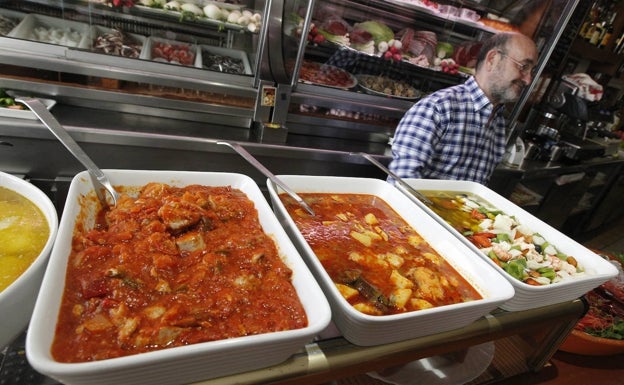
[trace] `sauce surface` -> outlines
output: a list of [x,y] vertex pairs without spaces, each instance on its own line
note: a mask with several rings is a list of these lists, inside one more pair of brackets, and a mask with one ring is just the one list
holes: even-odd
[[20,276],[31,265],[41,252],[45,245],[50,234],[49,224],[42,211],[30,200],[18,193],[8,188],[0,187],[0,292],[4,290]]
[[373,195],[361,194],[343,194],[299,193],[301,197],[310,205],[316,215],[311,216],[286,194],[281,194],[280,198],[302,234],[345,299],[358,310],[364,313],[374,315],[394,314],[480,299],[481,295],[441,256],[382,199]]
[[114,208],[99,213],[95,228],[86,230],[81,222],[76,223],[63,298],[52,348],[52,356],[60,362],[78,362],[98,360],[208,341],[307,327],[307,317],[291,281],[292,272],[280,258],[274,240],[263,232],[253,203],[242,191],[228,187],[209,187],[196,185],[179,188],[153,182],[143,187],[137,198],[124,194]]

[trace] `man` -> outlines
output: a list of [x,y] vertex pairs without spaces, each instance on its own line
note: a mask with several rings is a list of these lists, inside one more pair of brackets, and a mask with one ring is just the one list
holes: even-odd
[[439,90],[420,100],[407,111],[397,127],[392,146],[393,158],[388,168],[401,178],[458,179],[486,184],[498,163],[502,160],[505,149],[505,121],[502,108],[505,103],[517,101],[523,89],[532,81],[532,72],[537,61],[537,48],[531,39],[519,33],[499,33],[485,40],[477,58],[475,74],[463,84]]

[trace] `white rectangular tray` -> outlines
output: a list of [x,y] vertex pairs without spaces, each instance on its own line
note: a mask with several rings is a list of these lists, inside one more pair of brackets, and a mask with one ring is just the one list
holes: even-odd
[[[185,45],[189,47],[191,52],[194,54],[193,64],[185,65],[187,67],[197,67],[197,62],[201,63],[201,52],[196,44],[185,42],[168,39],[153,36],[149,36],[143,46],[143,48],[140,57],[141,59],[150,60],[158,62],[168,63],[166,60],[160,60],[152,58],[152,48],[155,43],[166,43],[176,45]],[[169,63],[170,64],[177,64],[175,63]]]
[[[547,241],[563,253],[573,256],[586,270],[586,274],[570,280],[541,286],[533,286],[517,280],[508,274],[461,234],[440,217],[426,205],[414,198],[413,201],[435,219],[451,233],[474,251],[513,285],[516,294],[513,298],[500,306],[503,309],[511,311],[525,310],[563,302],[575,299],[617,275],[617,271],[614,266],[588,249],[492,190],[478,183],[466,181],[415,179],[405,179],[406,183],[417,191],[448,191],[473,194],[485,200],[504,213],[515,217],[519,223],[529,227],[532,231],[540,233]],[[407,196],[411,194],[397,184],[398,189],[404,190]]]
[[[114,31],[114,29],[95,25],[90,28],[89,48],[95,52],[100,53],[105,53],[103,52],[97,51],[94,47],[96,39],[100,36]],[[138,58],[142,52],[142,49],[146,42],[147,38],[146,36],[130,33],[123,32],[124,35],[126,35],[135,41],[140,44],[140,51],[137,57]]]
[[11,37],[51,44],[51,42],[38,40],[33,34],[34,30],[38,27],[76,32],[80,34],[80,39],[75,46],[71,44],[59,44],[57,45],[79,48],[88,48],[89,46],[90,29],[89,25],[84,23],[41,15],[28,14],[8,36]]
[[[37,116],[30,110],[24,106],[24,109],[20,110],[16,109],[6,108],[0,107],[0,116],[5,117],[20,119],[38,120]],[[40,98],[39,99],[47,108],[49,110],[56,104],[56,100]]]
[[209,69],[203,65],[203,61],[206,54],[213,54],[222,56],[229,57],[241,60],[243,64],[244,70],[242,74],[251,75],[252,71],[247,55],[244,51],[240,50],[231,49],[206,45],[200,45],[200,49],[202,53],[196,61],[196,67],[200,68]]
[[[5,17],[6,18],[12,19],[16,21],[16,25],[15,26],[11,31],[7,31],[5,35],[8,36],[10,32],[18,26],[21,21],[26,15],[25,13],[10,10],[6,9],[0,9],[0,15]],[[4,34],[0,34],[1,37]]]
[[102,385],[111,384],[175,384],[190,383],[278,364],[302,348],[329,325],[331,317],[329,305],[321,290],[299,254],[280,225],[256,183],[248,176],[232,173],[169,171],[103,170],[114,186],[142,186],[150,182],[166,183],[175,186],[198,184],[209,186],[229,186],[241,190],[256,206],[260,223],[265,232],[274,239],[281,257],[292,272],[292,282],[308,317],[308,326],[300,329],[261,334],[195,344],[99,361],[75,363],[63,363],[55,361],[50,353],[63,292],[67,265],[76,221],[80,217],[85,226],[92,226],[97,208],[96,200],[84,198],[93,195],[92,182],[87,172],[81,172],[72,180],[56,240],[37,300],[27,335],[26,348],[27,358],[35,370],[66,384]]
[[513,288],[506,280],[459,240],[448,233],[448,231],[402,193],[387,182],[377,179],[345,177],[291,175],[277,176],[297,193],[354,193],[371,194],[382,199],[392,208],[470,283],[480,292],[483,298],[478,300],[398,314],[379,316],[367,315],[356,310],[345,300],[286,210],[273,183],[268,180],[267,185],[275,213],[309,266],[325,293],[330,303],[334,323],[346,339],[356,345],[369,346],[388,343],[440,333],[465,326],[488,313],[502,303],[510,299],[514,294]]

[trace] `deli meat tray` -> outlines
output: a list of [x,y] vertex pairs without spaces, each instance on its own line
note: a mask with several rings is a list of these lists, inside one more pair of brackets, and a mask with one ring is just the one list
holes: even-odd
[[[165,184],[174,188],[195,185],[218,188],[222,195],[214,193],[209,197],[216,196],[215,201],[202,200],[200,204],[219,218],[239,218],[247,215],[225,204],[224,199],[236,199],[241,202],[246,195],[245,208],[249,205],[248,200],[252,202],[251,213],[256,209],[258,218],[244,223],[258,222],[266,236],[274,242],[279,257],[292,273],[290,277],[294,291],[307,318],[307,326],[270,332],[248,333],[238,328],[228,332],[231,337],[171,347],[160,345],[160,349],[131,354],[78,362],[62,362],[54,358],[52,351],[66,281],[75,225],[88,230],[94,229],[98,206],[89,174],[85,171],[76,175],[70,186],[60,225],[60,230],[43,281],[27,334],[26,355],[31,366],[39,372],[64,384],[173,384],[190,383],[271,366],[284,361],[301,349],[329,325],[331,317],[329,305],[316,281],[276,218],[256,183],[246,175],[231,173],[174,171],[103,170],[113,185],[123,192],[121,199],[126,199],[126,206],[114,213],[124,218],[128,201],[132,207],[145,200],[129,198],[148,183]],[[129,299],[118,293],[145,287],[152,297],[157,295],[156,291],[184,297],[192,296],[198,283],[209,288],[208,276],[201,277],[193,284],[183,275],[177,280],[167,278],[173,291],[162,291],[160,283],[154,288],[151,277],[169,277],[175,269],[153,271],[163,268],[153,261],[149,275],[141,275],[127,266],[123,268],[125,262],[112,270],[119,271],[134,282],[129,286],[123,281],[112,293],[120,297],[116,300],[107,296],[102,298],[110,305],[100,305],[105,309],[112,304],[111,313],[98,313],[100,321],[119,309],[114,303],[124,303]],[[187,314],[197,314],[203,318],[211,309],[236,308],[245,305],[231,304],[213,307],[209,298],[232,298],[233,294],[222,296],[213,295],[202,300],[198,299]],[[229,240],[225,249],[195,250],[207,258],[214,258],[218,255],[228,256],[239,255],[236,242]],[[251,231],[252,237],[227,230],[231,236],[247,239],[245,245],[264,245],[264,235],[261,239],[257,231]],[[227,281],[231,285],[260,282],[266,274],[251,276],[240,268],[241,280]],[[217,264],[214,269],[201,270],[207,266],[200,264],[189,273],[204,271],[214,277],[226,268]],[[268,309],[283,312],[283,317],[288,317],[286,312],[265,296],[260,299]],[[215,227],[209,224],[211,218],[205,215],[198,226],[209,231]],[[159,314],[151,311],[154,306],[146,307],[141,303],[135,303],[149,317]],[[157,329],[157,342],[164,330],[165,335],[176,328],[169,326]],[[184,324],[189,333],[206,324]],[[262,262],[264,253],[240,263]],[[224,208],[223,214],[231,213],[235,216],[224,217],[217,213],[219,206]],[[105,341],[96,348],[98,352],[103,352],[108,345]],[[223,229],[213,239],[227,239]],[[175,254],[178,259],[188,260],[190,254]],[[218,286],[217,290],[233,293],[227,286]],[[93,272],[93,277],[102,277],[102,269]],[[162,245],[167,243],[161,238],[151,245]],[[137,340],[131,340],[124,349],[133,346]],[[91,278],[88,282],[96,282],[102,278]],[[227,317],[228,313],[220,313],[219,318]],[[248,294],[247,301],[257,299]],[[228,277],[217,275],[222,282]],[[112,261],[117,265],[117,257],[113,255]],[[150,223],[157,224],[158,219],[151,219]],[[252,293],[246,288],[242,293]],[[74,264],[82,263],[73,258]],[[228,189],[237,190],[227,194]],[[247,315],[238,310],[236,314]],[[132,277],[147,277],[138,280]],[[265,247],[256,250],[270,250]]]
[[[374,201],[380,198],[418,234],[416,238],[426,241],[442,259],[447,261],[454,269],[481,294],[481,298],[396,313],[373,314],[359,311],[345,299],[289,213],[285,205],[280,199],[280,192],[269,179],[267,184],[275,213],[310,268],[323,289],[332,309],[333,322],[345,338],[352,343],[361,346],[372,346],[435,334],[465,326],[488,313],[513,296],[513,288],[506,280],[459,240],[449,235],[445,228],[398,190],[390,184],[379,179],[346,177],[291,175],[277,176],[296,193],[366,194],[372,197]],[[391,234],[387,240],[391,249],[395,249],[393,239],[402,238],[384,221]],[[403,255],[405,261],[418,259],[420,255],[429,258],[425,252],[409,252]],[[344,221],[344,227],[353,226],[357,229],[361,222],[356,218]],[[375,260],[388,254],[378,254],[373,253],[369,260]],[[394,265],[397,271],[403,266],[400,262]],[[384,247],[381,240],[373,248]],[[361,253],[370,253],[372,249],[365,249]],[[360,264],[362,270],[367,269],[366,264]],[[420,290],[417,284],[415,290]]]
[[411,195],[408,190],[397,184],[397,188],[401,190],[426,212],[446,229],[476,253],[510,282],[515,291],[514,297],[500,306],[503,310],[518,311],[546,306],[576,299],[617,275],[617,270],[612,264],[577,242],[490,189],[478,183],[467,181],[416,179],[404,179],[409,186],[427,196],[442,192],[460,195],[476,196],[501,213],[504,217],[511,217],[520,225],[522,234],[532,232],[532,242],[537,243],[536,238],[541,244],[540,249],[551,246],[550,252],[556,251],[557,255],[573,257],[582,271],[577,275],[573,275],[561,280],[539,285],[529,284],[514,277],[487,255],[491,250],[486,247],[478,247],[466,237],[471,233],[463,234],[441,217],[434,210]]

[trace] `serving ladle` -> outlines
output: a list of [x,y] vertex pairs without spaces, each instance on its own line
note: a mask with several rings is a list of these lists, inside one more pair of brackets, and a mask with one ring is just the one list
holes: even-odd
[[311,207],[297,194],[293,190],[270,171],[252,155],[241,145],[235,142],[234,143],[225,141],[217,141],[217,145],[224,145],[231,148],[240,155],[259,171],[272,181],[273,183],[277,185],[289,195],[311,215],[315,215]]
[[410,185],[401,178],[391,171],[371,155],[363,152],[357,153],[351,153],[351,155],[356,154],[363,157],[395,180],[395,182],[408,192],[418,199],[423,203],[429,206],[433,206],[435,204],[424,195],[410,186]]
[[120,194],[114,188],[105,174],[91,159],[50,112],[42,102],[38,98],[16,97],[15,101],[23,104],[29,108],[37,117],[56,137],[70,152],[73,156],[85,166],[91,178],[94,185],[96,194],[103,206],[107,206],[108,202],[105,195],[102,191],[102,189],[108,192],[111,197],[113,205],[116,205]]

